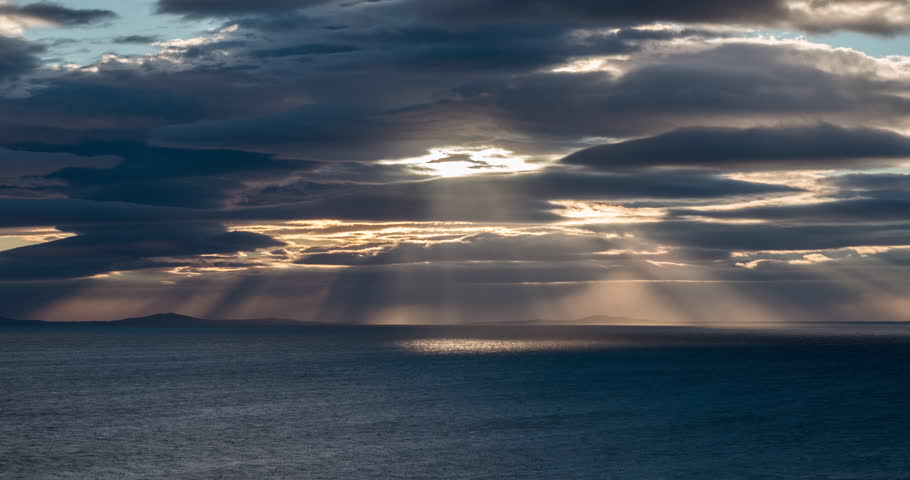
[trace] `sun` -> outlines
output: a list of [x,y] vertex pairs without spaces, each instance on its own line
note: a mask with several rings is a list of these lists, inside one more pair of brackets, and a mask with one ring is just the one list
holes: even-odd
[[490,147],[473,148],[461,147],[442,147],[429,150],[427,154],[422,156],[395,160],[384,160],[379,163],[390,165],[408,165],[416,173],[431,176],[451,178],[488,173],[506,173],[534,171],[543,167],[539,164],[531,163],[525,155],[517,155],[512,151],[500,148]]

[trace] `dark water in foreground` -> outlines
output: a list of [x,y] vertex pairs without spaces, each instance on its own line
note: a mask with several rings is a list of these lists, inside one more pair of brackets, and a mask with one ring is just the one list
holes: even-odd
[[603,328],[463,329],[384,327],[206,330],[166,330],[93,327],[0,329],[0,479],[413,479],[898,479],[910,477],[910,337],[771,337],[752,334],[720,335],[678,331]]

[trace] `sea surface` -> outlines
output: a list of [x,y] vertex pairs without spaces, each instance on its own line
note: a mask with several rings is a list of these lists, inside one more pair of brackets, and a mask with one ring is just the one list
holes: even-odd
[[82,327],[3,327],[0,331],[0,479],[341,479],[910,479],[910,336],[892,332],[802,333],[720,332],[685,329],[597,327],[350,327],[175,329]]

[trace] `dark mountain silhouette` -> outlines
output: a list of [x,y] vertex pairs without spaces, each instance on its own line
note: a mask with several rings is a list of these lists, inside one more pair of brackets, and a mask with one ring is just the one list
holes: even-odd
[[35,323],[35,321],[14,319],[5,317],[0,317],[0,325],[7,325],[7,324],[11,325],[24,324]]
[[22,320],[0,317],[0,326],[86,326],[109,327],[243,327],[266,326],[292,326],[319,325],[315,323],[304,322],[287,319],[264,318],[260,319],[222,320],[205,319],[173,313],[161,313],[142,317],[138,317],[109,321],[55,322],[32,320]]
[[126,318],[109,322],[113,325],[124,326],[191,326],[214,323],[217,321],[188,316],[175,313],[160,313],[147,316]]
[[313,325],[310,323],[286,319],[274,319],[270,318],[258,319],[226,320],[219,320],[205,319],[173,313],[162,313],[148,316],[122,319],[109,322],[113,325],[121,326],[166,327],[213,327],[236,326],[278,326]]

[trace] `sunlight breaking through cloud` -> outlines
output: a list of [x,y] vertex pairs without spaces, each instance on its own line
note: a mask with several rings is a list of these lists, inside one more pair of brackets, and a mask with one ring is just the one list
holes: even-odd
[[511,151],[499,148],[479,148],[443,147],[429,150],[428,154],[418,157],[395,160],[382,160],[378,164],[391,165],[407,165],[417,174],[444,177],[456,177],[489,173],[504,173],[527,172],[540,169],[544,165],[529,162],[529,157],[515,154]]

